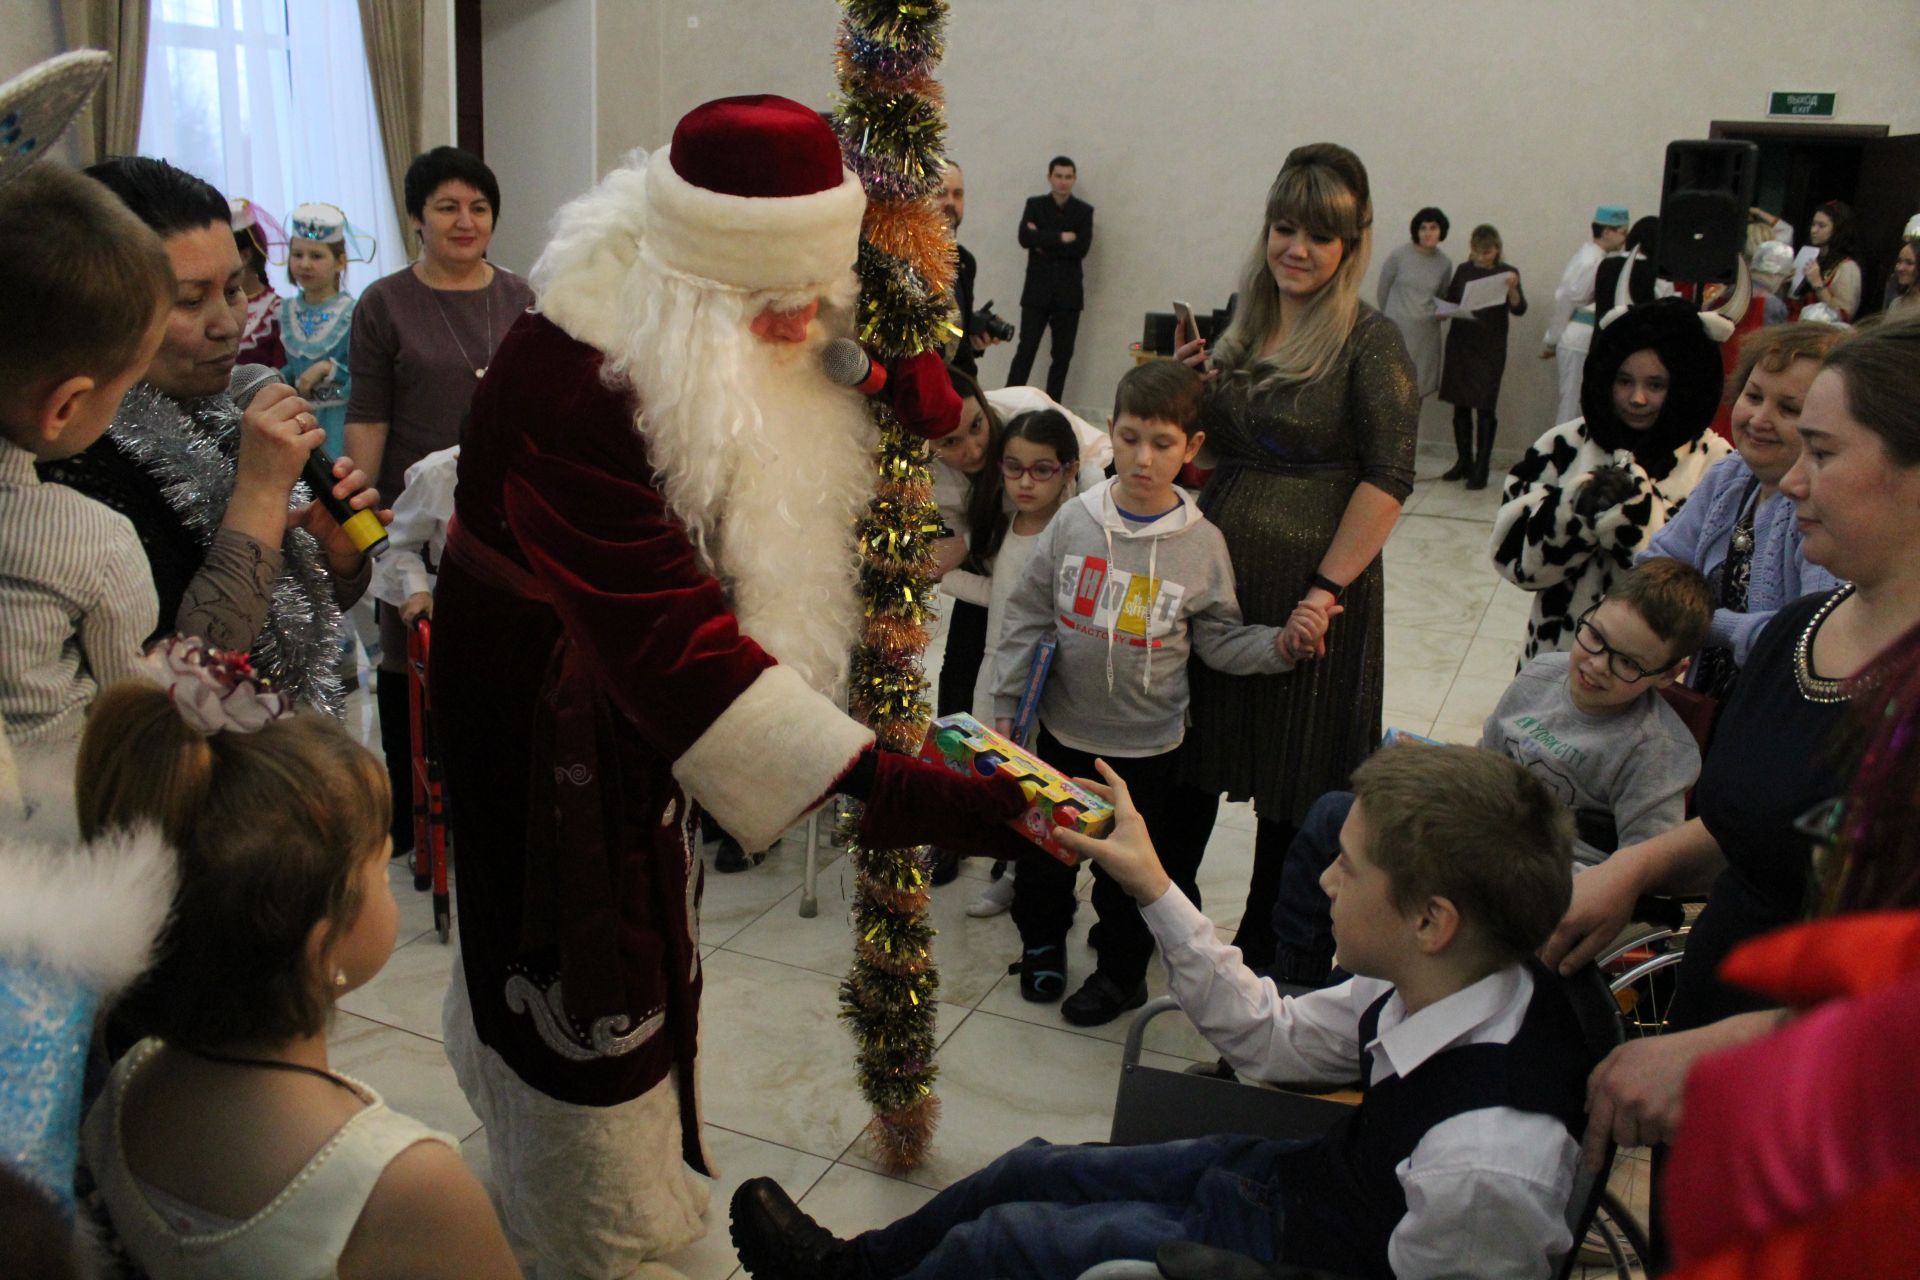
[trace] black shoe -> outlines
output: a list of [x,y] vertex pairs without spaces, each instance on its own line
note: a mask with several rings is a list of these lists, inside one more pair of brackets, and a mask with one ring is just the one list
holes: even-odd
[[1444,481],[1459,481],[1468,475],[1470,467],[1469,461],[1465,458],[1461,458],[1450,468],[1441,475],[1440,479]]
[[779,1184],[769,1178],[757,1177],[744,1182],[735,1192],[730,1205],[730,1235],[744,1270],[758,1280],[858,1280],[862,1271],[854,1243],[836,1237],[797,1207]]
[[928,858],[931,864],[929,873],[932,886],[940,886],[950,883],[958,878],[960,870],[960,854],[938,847],[934,847],[928,851]]
[[1020,975],[1020,993],[1027,1002],[1050,1003],[1060,1000],[1065,992],[1067,969],[1063,942],[1025,948],[1022,959],[1009,966],[1008,973]]
[[1183,1074],[1193,1076],[1218,1079],[1231,1082],[1238,1079],[1237,1074],[1223,1057],[1212,1063],[1194,1063],[1183,1069]]
[[759,865],[765,860],[765,851],[749,854],[731,835],[722,835],[715,856],[714,864],[716,872],[727,873],[743,872]]
[[1096,970],[1076,993],[1062,1004],[1061,1013],[1068,1022],[1078,1026],[1097,1026],[1109,1023],[1126,1011],[1139,1008],[1146,1003],[1148,996],[1144,978],[1137,981],[1131,989],[1124,989],[1105,973]]

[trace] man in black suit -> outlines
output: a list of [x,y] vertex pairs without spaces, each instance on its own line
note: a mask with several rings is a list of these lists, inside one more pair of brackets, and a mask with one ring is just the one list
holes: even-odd
[[954,291],[958,312],[957,322],[962,332],[950,359],[952,365],[977,378],[977,356],[989,346],[998,344],[1001,340],[976,330],[974,322],[974,286],[977,264],[971,252],[957,243],[957,232],[963,219],[965,198],[964,176],[960,166],[950,159],[943,173],[942,189],[937,196],[938,204],[952,231],[956,233],[957,269]]
[[1021,304],[1022,316],[1017,348],[1009,374],[1009,385],[1027,385],[1042,330],[1051,326],[1053,334],[1046,390],[1051,398],[1060,402],[1083,307],[1082,260],[1091,246],[1093,234],[1093,207],[1071,195],[1078,174],[1071,158],[1057,155],[1048,166],[1050,193],[1027,199],[1018,234],[1019,243],[1030,252]]

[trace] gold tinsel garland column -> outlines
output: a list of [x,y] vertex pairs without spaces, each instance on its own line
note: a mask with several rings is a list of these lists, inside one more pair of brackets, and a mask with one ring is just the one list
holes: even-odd
[[[840,0],[844,15],[837,44],[839,98],[835,121],[848,165],[860,176],[869,200],[859,258],[858,336],[889,360],[937,347],[952,333],[954,261],[952,234],[932,201],[944,160],[942,95],[931,73],[941,54],[946,0]],[[861,1090],[875,1112],[867,1131],[875,1158],[892,1172],[911,1170],[923,1161],[936,1124],[939,1103],[933,1092],[937,975],[932,959],[927,907],[930,884],[919,849],[860,848],[848,823],[850,853],[857,871],[853,908],[856,947],[853,965],[841,988],[842,1012],[857,1041],[856,1071]],[[922,660],[932,585],[930,545],[938,527],[924,443],[896,424],[883,398],[871,401],[879,433],[877,489],[860,530],[865,629],[850,668],[851,711],[874,730],[883,749],[917,752],[930,716]]]

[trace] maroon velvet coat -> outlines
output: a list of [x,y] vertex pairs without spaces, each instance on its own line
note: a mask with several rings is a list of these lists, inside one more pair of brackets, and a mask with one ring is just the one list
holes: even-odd
[[[725,795],[744,780],[752,794],[780,793],[769,830],[793,820],[845,770],[862,732],[809,690],[797,696],[774,676],[799,682],[739,630],[719,583],[701,568],[687,535],[658,492],[633,420],[633,395],[602,385],[600,353],[531,312],[508,332],[474,400],[460,462],[455,528],[436,593],[432,686],[457,844],[459,930],[476,1031],[533,1088],[572,1104],[609,1105],[633,1099],[677,1071],[687,1160],[702,1169],[692,1081],[701,980],[696,917],[701,875],[691,789],[732,829]],[[793,726],[818,747],[767,760],[738,749],[742,727],[715,726],[739,702]]]

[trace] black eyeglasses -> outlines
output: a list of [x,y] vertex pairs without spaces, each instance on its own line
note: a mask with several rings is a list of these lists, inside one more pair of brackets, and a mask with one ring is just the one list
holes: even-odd
[[1576,643],[1589,654],[1606,657],[1610,673],[1617,679],[1630,684],[1671,671],[1685,659],[1678,659],[1661,667],[1649,670],[1630,657],[1611,647],[1603,635],[1590,621],[1599,606],[1596,604],[1584,612],[1576,621],[1575,636]]
[[1018,479],[1024,474],[1029,474],[1038,482],[1044,483],[1059,475],[1065,468],[1055,460],[1043,459],[1024,466],[1011,456],[1003,455],[1000,466],[1003,476],[1009,479]]

